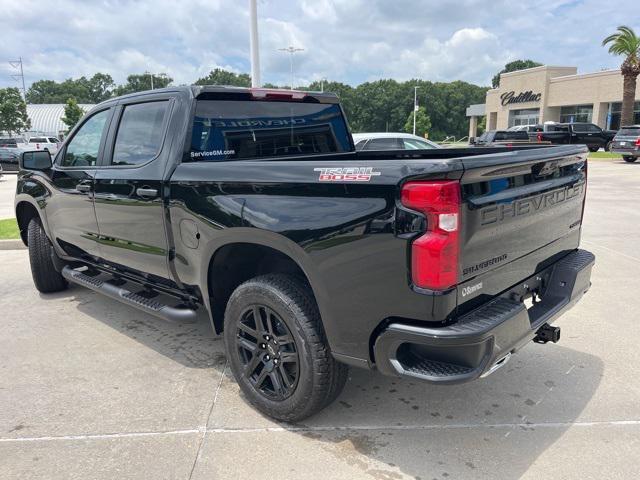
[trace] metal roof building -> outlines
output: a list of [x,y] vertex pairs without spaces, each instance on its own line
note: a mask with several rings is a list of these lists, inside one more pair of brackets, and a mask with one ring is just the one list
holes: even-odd
[[[31,127],[30,131],[37,132],[48,135],[57,135],[68,130],[68,126],[61,121],[64,116],[64,112],[65,104],[27,104],[27,114],[31,122]],[[86,112],[95,105],[90,104],[78,104]]]

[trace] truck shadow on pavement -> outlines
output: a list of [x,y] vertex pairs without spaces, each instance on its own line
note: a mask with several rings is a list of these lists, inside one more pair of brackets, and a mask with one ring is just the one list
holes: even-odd
[[[213,335],[208,319],[202,315],[195,324],[180,325],[164,322],[81,288],[71,287],[68,291],[41,298],[71,298],[81,312],[188,368],[209,369],[225,373],[208,425],[215,442],[232,441],[235,453],[250,455],[256,440],[248,437],[264,435],[271,440],[281,434],[276,443],[289,448],[275,448],[269,451],[271,468],[261,473],[267,477],[279,474],[278,465],[284,465],[292,458],[304,458],[318,467],[299,472],[305,478],[370,478],[386,480],[408,478],[423,480],[463,478],[519,479],[539,458],[552,469],[555,462],[550,449],[576,421],[590,421],[592,417],[581,414],[600,385],[604,370],[603,362],[596,356],[559,345],[528,345],[507,364],[488,378],[467,384],[452,386],[433,386],[410,380],[385,377],[374,372],[352,369],[345,390],[333,404],[317,415],[299,424],[279,424],[255,411],[244,399],[226,365],[222,338]],[[230,458],[219,458],[216,469],[227,464],[242,474],[243,467]],[[233,437],[237,434],[247,436],[248,442]],[[327,476],[328,464],[333,473]]]
[[65,292],[40,296],[44,299],[72,297],[79,311],[101,322],[106,325],[188,368],[216,368],[221,371],[226,361],[221,337],[214,335],[209,321],[204,312],[200,312],[196,322],[181,324],[166,322],[84,288],[71,285]]

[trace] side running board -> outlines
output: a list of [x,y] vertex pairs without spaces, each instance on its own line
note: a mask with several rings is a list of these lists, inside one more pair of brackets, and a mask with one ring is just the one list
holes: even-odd
[[171,306],[163,303],[155,299],[149,298],[103,280],[87,275],[84,273],[65,266],[61,272],[62,276],[70,282],[80,285],[136,308],[150,314],[171,322],[186,323],[195,322],[197,314],[195,310],[190,308],[180,308]]

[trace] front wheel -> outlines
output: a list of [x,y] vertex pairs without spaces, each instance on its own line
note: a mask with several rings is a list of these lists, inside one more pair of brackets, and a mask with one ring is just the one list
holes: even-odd
[[611,141],[609,142],[605,145],[605,151],[610,152],[611,150],[612,143]]
[[29,257],[33,280],[37,290],[43,293],[51,293],[61,291],[67,288],[67,282],[56,269],[53,260],[55,253],[39,219],[33,218],[28,225],[28,243]]
[[600,147],[598,146],[588,146],[589,151],[592,152],[596,152],[598,151]]
[[625,162],[632,163],[636,161],[638,157],[632,156],[623,156],[623,159]]
[[316,304],[309,287],[302,281],[290,275],[270,274],[252,279],[240,285],[231,295],[225,312],[224,338],[227,355],[232,372],[242,391],[252,405],[264,414],[281,421],[296,422],[315,414],[334,400],[343,388],[347,378],[348,368],[334,359],[331,355]]

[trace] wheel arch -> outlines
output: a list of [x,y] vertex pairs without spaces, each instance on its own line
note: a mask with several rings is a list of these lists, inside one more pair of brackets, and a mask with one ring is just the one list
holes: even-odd
[[322,321],[325,326],[332,319],[331,310],[327,300],[327,292],[315,265],[310,257],[299,245],[283,236],[265,231],[257,232],[253,229],[238,228],[232,230],[251,230],[250,234],[237,231],[223,242],[218,242],[204,258],[208,258],[207,267],[202,269],[201,290],[205,304],[209,309],[213,326],[217,333],[223,332],[224,313],[228,299],[234,289],[241,283],[256,276],[269,273],[288,273],[299,277],[309,285],[319,309]]
[[38,218],[41,222],[48,235],[48,229],[40,213],[40,210],[35,202],[30,196],[26,198],[22,198],[17,200],[15,208],[16,216],[21,238],[25,246],[28,246],[28,238],[27,231],[29,223],[33,218]]

